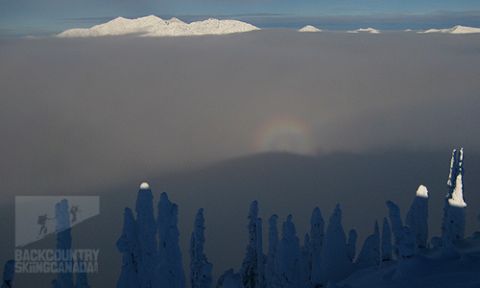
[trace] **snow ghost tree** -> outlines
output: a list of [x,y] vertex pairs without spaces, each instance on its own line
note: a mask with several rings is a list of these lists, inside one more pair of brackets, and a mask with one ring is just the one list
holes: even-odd
[[320,210],[317,206],[313,211],[311,217],[310,225],[311,247],[311,281],[314,286],[321,284],[321,256],[324,238],[324,220]]
[[265,270],[265,278],[266,286],[269,288],[273,287],[273,282],[275,270],[275,261],[278,243],[278,229],[277,225],[278,215],[272,215],[269,219],[269,228],[268,239],[269,243],[268,248],[268,253],[266,261]]
[[347,245],[348,258],[349,258],[351,262],[353,262],[355,258],[356,250],[356,242],[358,237],[357,233],[355,229],[351,229],[349,232],[348,240]]
[[216,286],[216,288],[243,288],[243,286],[240,274],[236,273],[235,273],[233,269],[230,269],[220,276]]
[[158,255],[156,236],[156,223],[154,218],[153,205],[153,196],[148,184],[142,183],[137,197],[136,208],[137,219],[136,222],[138,242],[138,249],[139,253],[138,258],[138,277],[140,285],[140,288],[149,288],[154,287],[154,270],[157,265]]
[[2,284],[1,288],[12,288],[13,286],[14,277],[15,273],[15,264],[14,260],[10,260],[5,263],[3,273],[3,277]]
[[415,240],[412,233],[408,227],[404,226],[402,221],[399,207],[391,201],[387,201],[386,204],[389,210],[389,216],[395,241],[394,250],[396,256],[400,259],[404,258],[408,258],[414,255],[415,245]]
[[[86,274],[85,270],[81,270],[76,273],[75,284],[75,288],[90,288],[90,286],[88,282],[87,273]],[[79,260],[77,264],[79,268],[80,267],[85,264],[80,261]]]
[[428,234],[428,191],[426,187],[422,185],[417,188],[416,196],[407,214],[406,221],[407,226],[409,227],[415,238],[415,249],[419,250],[427,248]]
[[322,257],[321,275],[322,283],[325,284],[329,282],[336,282],[346,277],[352,270],[352,264],[349,258],[346,243],[346,236],[342,224],[342,213],[339,205],[337,205],[334,210],[330,218],[325,237],[322,250]]
[[391,233],[391,229],[388,221],[387,218],[383,218],[382,233],[382,239],[381,243],[382,251],[382,262],[385,262],[393,260],[392,255],[392,248]]
[[56,233],[56,250],[66,256],[59,259],[57,264],[61,267],[65,267],[65,272],[59,272],[56,279],[52,283],[53,288],[74,288],[72,269],[73,271],[73,259],[71,253],[72,241],[70,221],[69,205],[67,200],[63,199],[55,205]]
[[310,236],[307,232],[304,237],[304,241],[303,246],[299,249],[301,250],[300,277],[300,282],[302,287],[310,287],[311,285],[311,250],[312,252]]
[[117,248],[122,254],[122,264],[121,273],[117,283],[117,288],[139,288],[138,268],[139,261],[136,223],[132,212],[130,208],[125,208],[124,213],[124,219],[122,235],[117,242]]
[[203,209],[199,209],[196,215],[194,226],[194,230],[191,237],[190,250],[190,255],[191,261],[190,266],[191,288],[212,288],[212,264],[208,262],[207,258],[204,252],[204,248],[205,238],[204,233],[205,229],[204,222]]
[[290,214],[283,224],[282,231],[282,237],[279,243],[277,253],[275,260],[275,272],[274,287],[283,288],[292,288],[301,287],[300,283],[301,271],[301,257],[299,241],[298,237],[296,235],[296,230],[293,222],[293,218]]
[[364,268],[374,266],[379,266],[381,257],[380,252],[380,236],[378,224],[379,223],[375,222],[374,230],[373,234],[367,237],[362,248],[355,264],[359,268]]
[[262,224],[261,220],[258,216],[258,205],[257,201],[253,201],[250,206],[248,218],[249,222],[248,227],[249,241],[247,245],[245,256],[242,265],[241,274],[242,282],[245,288],[256,288],[264,286],[264,258],[262,246]]
[[463,239],[465,231],[465,207],[467,206],[463,198],[463,177],[464,173],[463,160],[463,147],[459,150],[453,149],[449,174],[447,183],[448,191],[445,199],[443,220],[442,225],[442,245],[447,248],[457,241]]
[[166,193],[161,193],[160,200],[158,206],[158,216],[157,220],[159,245],[158,253],[159,257],[159,262],[155,274],[155,284],[160,287],[179,288],[185,288],[185,278],[182,261],[182,257],[179,245],[179,233],[177,225],[178,219],[178,206],[170,201]]

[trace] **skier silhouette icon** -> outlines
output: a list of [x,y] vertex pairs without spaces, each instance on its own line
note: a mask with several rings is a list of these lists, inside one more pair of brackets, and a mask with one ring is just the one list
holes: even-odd
[[47,214],[43,214],[43,215],[38,216],[37,224],[40,225],[40,229],[38,235],[36,236],[40,237],[47,234],[48,230],[47,226],[47,222],[48,220],[52,220],[54,218],[49,218]]
[[80,211],[78,205],[72,205],[72,207],[70,209],[70,213],[72,217],[71,218],[71,222],[74,223],[77,221],[77,213],[81,212]]

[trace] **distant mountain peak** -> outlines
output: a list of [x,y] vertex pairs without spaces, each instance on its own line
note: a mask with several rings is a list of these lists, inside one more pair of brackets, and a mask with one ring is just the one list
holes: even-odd
[[57,37],[64,38],[94,37],[111,36],[134,35],[153,37],[163,37],[168,36],[172,37],[179,36],[210,35],[219,35],[246,32],[259,30],[259,28],[248,23],[236,20],[222,20],[211,18],[201,21],[186,23],[177,18],[173,17],[167,21],[154,15],[147,16],[131,19],[119,17],[105,23],[88,28],[76,28],[67,30],[57,34]]
[[418,32],[422,34],[435,33],[456,34],[469,34],[480,33],[480,28],[464,26],[460,25],[456,25],[450,28],[440,29],[429,29],[424,31]]
[[307,25],[298,30],[300,32],[321,32],[322,30],[314,26],[310,25]]

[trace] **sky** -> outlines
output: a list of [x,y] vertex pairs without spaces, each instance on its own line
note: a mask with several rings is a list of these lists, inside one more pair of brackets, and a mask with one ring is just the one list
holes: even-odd
[[92,25],[118,16],[133,17],[153,14],[166,17],[179,16],[188,19],[205,18],[209,16],[246,19],[265,27],[277,26],[284,27],[291,25],[292,17],[296,18],[299,23],[298,18],[310,17],[312,21],[316,21],[325,25],[340,22],[360,23],[368,20],[379,25],[383,23],[398,22],[400,18],[404,24],[418,22],[418,18],[423,19],[424,25],[450,25],[451,21],[441,20],[454,18],[453,23],[474,25],[479,23],[480,2],[473,0],[357,0],[228,0],[224,1],[216,0],[141,0],[137,1],[129,0],[48,0],[43,1],[29,0],[0,0],[0,34],[37,34],[57,32],[67,28]]

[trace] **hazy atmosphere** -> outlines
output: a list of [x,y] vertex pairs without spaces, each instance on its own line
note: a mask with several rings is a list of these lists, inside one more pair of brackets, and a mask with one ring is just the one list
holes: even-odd
[[[160,170],[184,169],[201,164],[253,153],[276,150],[305,154],[399,150],[415,150],[436,151],[463,145],[469,153],[479,153],[480,135],[474,132],[478,129],[480,103],[479,92],[480,38],[475,36],[396,34],[374,35],[328,34],[308,35],[291,32],[260,32],[250,34],[218,37],[167,39],[138,39],[132,42],[129,38],[69,40],[7,40],[0,42],[1,132],[4,136],[0,146],[2,153],[1,172],[6,193],[36,193],[45,189],[56,189],[94,182],[103,183],[134,172],[143,175]],[[18,187],[18,182],[26,178],[30,180]]]

